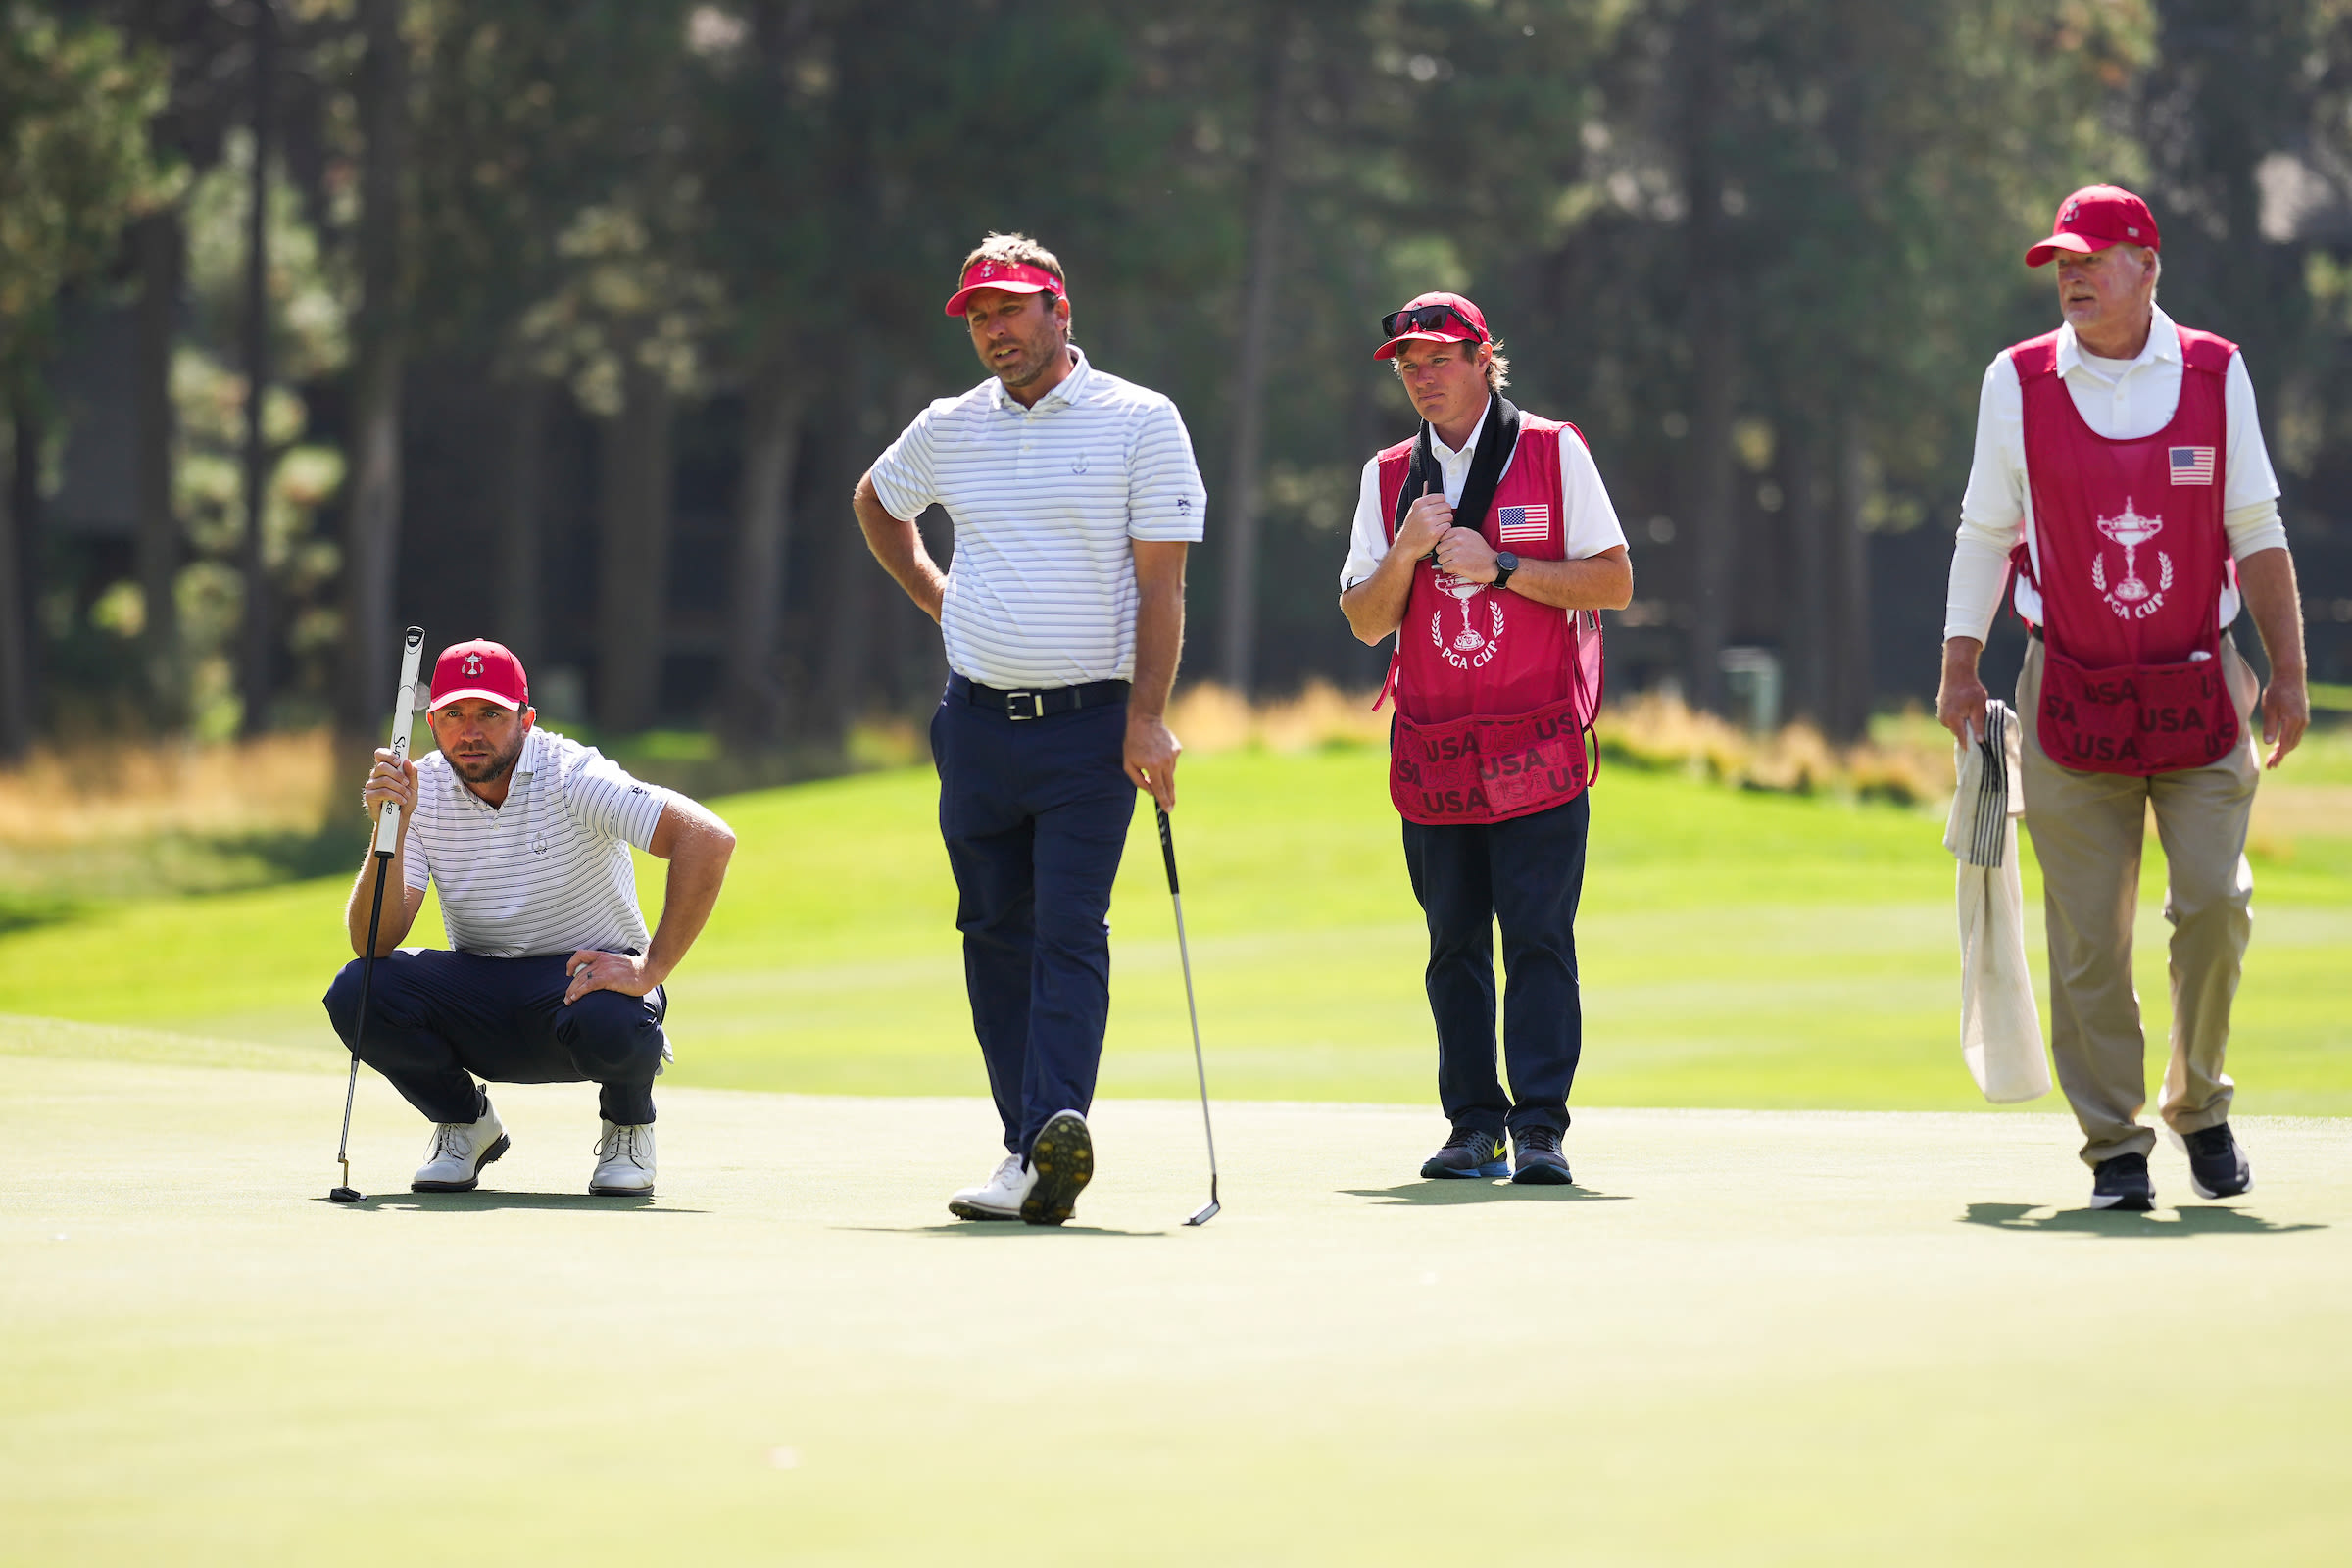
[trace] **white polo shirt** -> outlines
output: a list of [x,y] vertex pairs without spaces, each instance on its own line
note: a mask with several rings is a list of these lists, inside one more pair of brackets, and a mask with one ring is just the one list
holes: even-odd
[[[2025,457],[2022,389],[2014,360],[2004,351],[1988,366],[1982,384],[1974,460],[1962,507],[1948,587],[1944,636],[1985,640],[1996,613],[2010,551],[2023,536],[2038,564]],[[2172,422],[2185,370],[2176,322],[2158,306],[2142,352],[2132,361],[2108,360],[2083,353],[2070,322],[2059,327],[2055,368],[2087,426],[2104,439],[2143,440]],[[2225,382],[2226,447],[2222,475],[2225,528],[2235,559],[2288,544],[2276,501],[2280,493],[2260,427],[2253,389],[2242,353],[2231,356]],[[2020,576],[2013,594],[2018,612],[2037,624],[2042,617],[2039,594]],[[2240,602],[2236,586],[2225,583],[2216,611],[2225,628],[2237,618]]]
[[1025,409],[993,376],[958,397],[938,400],[925,409],[874,464],[871,474],[877,498],[894,516],[910,520],[935,502],[947,511],[956,529],[941,624],[950,666],[970,680],[998,688],[1055,687],[1133,677],[1138,589],[1130,541],[1199,542],[1206,498],[1184,422],[1170,399],[1093,368],[1074,347],[1075,368],[1033,408]]
[[503,805],[494,808],[466,788],[438,750],[417,761],[418,795],[405,846],[405,882],[412,891],[436,886],[449,945],[459,951],[504,958],[568,954],[580,949],[645,953],[651,941],[638,902],[630,848],[649,849],[668,792],[638,781],[597,750],[536,727],[526,738]]
[[[1565,559],[1583,560],[1627,543],[1614,508],[1588,448],[1574,433],[1564,432],[1558,444],[1564,514]],[[1342,569],[1340,586],[1343,592],[1372,577],[1390,548],[1379,484],[1377,454],[1362,468],[1348,554]],[[1458,453],[1431,431],[1431,453],[1440,465],[1444,493],[1450,506],[1459,503],[1481,431],[1495,406],[1493,396]],[[1506,474],[1517,454],[1514,448],[1500,472]]]

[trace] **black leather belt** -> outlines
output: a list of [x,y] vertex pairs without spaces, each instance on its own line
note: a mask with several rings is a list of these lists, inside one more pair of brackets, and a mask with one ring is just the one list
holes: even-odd
[[976,707],[1002,712],[1015,721],[1039,718],[1081,709],[1100,707],[1127,701],[1132,684],[1124,680],[1106,680],[1071,686],[1010,690],[984,686],[953,672],[947,685],[950,694]]

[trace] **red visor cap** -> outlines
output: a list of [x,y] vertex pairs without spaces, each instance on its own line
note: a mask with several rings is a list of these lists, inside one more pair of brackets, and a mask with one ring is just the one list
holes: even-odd
[[1466,331],[1456,322],[1449,322],[1437,329],[1407,331],[1384,343],[1373,356],[1377,360],[1393,360],[1400,345],[1414,341],[1437,342],[1485,342],[1491,338],[1482,311],[1464,296],[1449,292],[1434,291],[1421,294],[1408,301],[1402,309],[1410,310],[1429,305],[1449,305],[1461,317],[1476,324],[1477,332]]
[[529,704],[528,680],[520,661],[510,649],[494,641],[479,639],[453,645],[438,655],[427,711],[436,711],[455,702],[469,699],[488,700],[510,710],[518,710]]
[[971,294],[986,287],[1018,294],[1045,292],[1058,296],[1065,294],[1063,282],[1045,269],[1023,263],[984,260],[973,263],[963,270],[958,290],[946,302],[945,314],[952,318],[961,317]]
[[2105,184],[2082,187],[2060,204],[2050,239],[2035,244],[2025,254],[2028,267],[2038,268],[2047,264],[2060,250],[2087,255],[2126,242],[2160,249],[2159,231],[2149,209],[2140,197],[2120,187]]

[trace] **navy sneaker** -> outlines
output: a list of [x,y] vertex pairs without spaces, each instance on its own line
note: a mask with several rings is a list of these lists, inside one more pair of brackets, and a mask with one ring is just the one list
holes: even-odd
[[1544,1126],[1529,1126],[1512,1131],[1512,1139],[1516,1152],[1516,1165],[1511,1177],[1513,1184],[1551,1185],[1571,1185],[1573,1180],[1570,1168],[1561,1152],[1561,1133]]
[[1032,1144],[1028,1162],[1036,1178],[1020,1204],[1020,1219],[1032,1225],[1060,1225],[1072,1217],[1077,1197],[1090,1182],[1094,1171],[1094,1152],[1089,1129],[1083,1116],[1075,1110],[1065,1110],[1051,1117]]
[[1426,1179],[1500,1178],[1510,1174],[1501,1136],[1494,1132],[1457,1123],[1446,1144],[1423,1163],[1419,1174]]
[[2093,1166],[2094,1182],[2091,1208],[2145,1212],[2154,1207],[2154,1191],[2145,1156],[2136,1152],[2113,1156]]
[[2210,1200],[2232,1197],[2249,1192],[2253,1185],[2250,1164],[2226,1122],[2185,1135],[2183,1141],[2189,1159],[2192,1188],[2200,1199]]

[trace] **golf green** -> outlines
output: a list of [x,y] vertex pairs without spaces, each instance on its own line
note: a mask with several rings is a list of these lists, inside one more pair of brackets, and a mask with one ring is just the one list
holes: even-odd
[[1577,1188],[1418,1182],[1413,1169],[1440,1130],[1426,1109],[1220,1102],[1225,1214],[1200,1231],[1178,1226],[1206,1190],[1197,1104],[1130,1099],[1098,1107],[1101,1175],[1065,1231],[952,1222],[944,1194],[983,1173],[995,1134],[985,1102],[665,1091],[660,1197],[648,1202],[585,1199],[594,1100],[579,1086],[497,1090],[515,1147],[476,1195],[410,1196],[422,1127],[377,1081],[363,1083],[354,1155],[364,1206],[327,1204],[340,1077],[258,1066],[291,1051],[23,1023],[1,1026],[0,1305],[0,1563],[21,1564],[813,1563],[1426,1563],[1466,1557],[1638,1565],[2336,1562],[2352,1530],[2352,1149],[2339,1122],[2241,1119],[2261,1185],[2226,1205],[2190,1200],[2179,1155],[2160,1149],[2156,1214],[2090,1214],[2071,1125],[2059,1117],[1587,1109],[1571,1134]]

